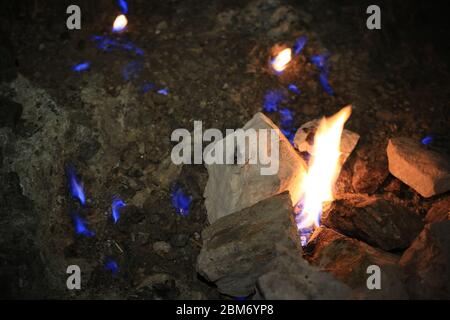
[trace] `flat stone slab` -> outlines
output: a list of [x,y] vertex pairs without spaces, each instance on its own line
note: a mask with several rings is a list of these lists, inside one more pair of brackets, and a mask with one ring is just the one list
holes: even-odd
[[389,140],[387,151],[389,167],[390,173],[412,188],[424,197],[430,197],[450,190],[450,160],[444,156],[434,151],[428,149],[415,140],[408,138],[401,137]]
[[406,249],[422,230],[424,225],[420,217],[406,208],[401,206],[395,205],[377,196],[357,195],[347,195],[345,198],[334,201],[329,209],[324,212],[322,216],[322,223],[327,226],[349,236],[362,240],[372,245],[388,251],[396,249]]
[[400,261],[400,265],[405,269],[407,286],[410,292],[411,297],[417,299],[450,299],[450,220],[429,224],[425,228],[413,243],[404,253]]
[[298,250],[299,256],[302,250],[295,248],[294,243],[300,242],[296,237],[296,229],[293,221],[292,204],[288,193],[283,193],[262,201],[249,208],[223,217],[207,228],[202,232],[203,245],[197,260],[197,271],[207,280],[215,283],[221,293],[238,297],[247,296],[255,292],[255,284],[257,279],[267,271],[267,265],[278,255],[276,250],[279,246]]
[[[306,170],[306,164],[274,123],[262,113],[257,113],[243,128],[245,131],[251,129],[272,129],[276,130],[279,141],[279,171],[274,175],[262,175],[261,170],[262,166],[259,164],[250,164],[249,161],[241,165],[235,165],[217,164],[205,165],[208,171],[208,181],[204,191],[205,203],[209,222],[213,223],[220,218],[253,205],[260,201],[285,191],[289,191],[292,201],[296,202],[299,195],[299,188],[303,174]],[[225,140],[230,139],[234,139],[234,135],[228,135],[222,140],[216,143],[226,143]],[[258,136],[258,146],[261,140]],[[242,152],[242,150],[237,150],[237,152]],[[251,155],[248,157],[253,157],[256,155]]]
[[[352,238],[347,237],[327,227],[322,226],[317,228],[311,237],[305,250],[307,254],[308,261],[322,270],[329,272],[336,278],[355,290],[356,297],[363,299],[407,299],[408,295],[404,286],[402,270],[398,265],[399,257],[393,254],[372,247],[365,243]],[[367,279],[371,275],[367,273],[368,267],[373,265],[378,266],[381,271],[381,290],[369,290],[367,286]]]
[[321,271],[316,267],[309,264],[305,259],[301,257],[299,251],[285,250],[285,252],[273,260],[269,266],[270,271],[259,277],[257,282],[258,298],[269,300],[320,300],[324,299],[329,300],[340,300],[352,298],[352,290],[347,286],[333,277],[331,274]]

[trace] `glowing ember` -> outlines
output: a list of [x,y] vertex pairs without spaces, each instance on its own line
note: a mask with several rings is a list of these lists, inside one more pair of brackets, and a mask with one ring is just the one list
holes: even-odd
[[122,15],[117,16],[114,22],[112,31],[115,32],[119,32],[123,31],[126,27],[128,23],[128,21],[125,15],[122,14]]
[[277,72],[282,72],[287,66],[291,60],[292,58],[292,51],[290,48],[286,48],[280,52],[272,59],[271,64],[272,68]]
[[314,137],[314,144],[308,171],[303,179],[301,187],[301,199],[295,208],[297,227],[300,232],[302,245],[305,245],[310,234],[314,228],[320,226],[320,219],[324,203],[328,202],[333,200],[333,187],[340,170],[339,164],[341,135],[345,124],[351,113],[351,106],[347,106],[331,117],[322,119]]

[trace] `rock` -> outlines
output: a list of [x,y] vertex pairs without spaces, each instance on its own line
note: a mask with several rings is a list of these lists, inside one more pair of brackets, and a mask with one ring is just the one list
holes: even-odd
[[[306,123],[299,128],[296,134],[294,139],[294,143],[297,148],[300,152],[306,152],[310,154],[312,153],[314,141],[314,136],[320,122],[320,119],[317,119]],[[350,155],[356,146],[358,142],[360,137],[358,134],[346,129],[344,129],[342,133],[341,140],[341,146],[340,146],[342,154],[340,160],[341,166],[343,165]]]
[[206,279],[216,284],[220,292],[232,296],[248,296],[254,292],[256,279],[267,271],[267,266],[277,254],[277,246],[295,249],[293,241],[297,241],[295,228],[292,220],[292,205],[289,194],[287,192],[262,201],[249,208],[223,217],[207,228],[202,232],[203,245],[197,260],[197,271]]
[[[312,235],[305,250],[308,254],[307,258],[312,264],[317,266],[321,269],[330,272],[339,280],[343,282],[356,291],[358,297],[363,298],[390,299],[405,299],[408,297],[402,281],[403,277],[401,269],[398,265],[399,258],[395,255],[380,250],[372,247],[360,241],[345,236],[331,229],[321,226]],[[381,290],[369,290],[367,287],[367,280],[369,276],[367,272],[367,268],[372,265],[376,265],[380,267],[381,271]]]
[[163,256],[168,254],[171,250],[171,246],[169,243],[162,241],[158,241],[154,243],[153,244],[153,249],[158,255]]
[[450,299],[450,220],[427,225],[423,231],[413,243],[409,249],[405,251],[400,261],[401,266],[404,267],[407,277],[406,282],[412,298],[419,299]]
[[156,168],[151,165],[145,169],[144,174],[149,177],[149,181],[151,184],[155,184],[161,188],[169,190],[171,186],[176,180],[179,176],[182,170],[183,165],[177,165],[173,164],[170,156],[162,161]]
[[350,298],[352,293],[349,287],[335,279],[331,274],[319,271],[316,267],[309,265],[307,261],[303,259],[298,251],[287,250],[282,254],[273,260],[269,267],[270,271],[259,277],[257,283],[258,296],[267,300],[314,300],[325,299],[329,300]]
[[171,237],[170,242],[173,246],[178,247],[185,247],[189,239],[189,235],[185,234],[176,234]]
[[[262,164],[250,164],[246,160],[246,164],[224,165],[216,164],[206,165],[209,176],[204,194],[209,223],[212,223],[224,216],[251,206],[262,200],[285,191],[290,192],[292,202],[296,203],[299,197],[298,193],[300,184],[306,165],[289,142],[272,121],[261,113],[257,113],[244,127],[243,130],[254,129],[274,129],[278,133],[279,143],[279,169],[277,174],[271,175],[261,175]],[[236,137],[233,135],[229,135],[224,139],[217,143],[226,143]],[[243,152],[241,149],[236,152]],[[252,160],[255,155],[251,155]]]
[[443,221],[450,220],[450,197],[447,197],[433,204],[431,208],[429,209],[425,218],[425,222],[428,223],[439,222]]
[[328,227],[334,229],[347,235],[364,241],[372,245],[388,251],[396,249],[406,249],[421,231],[424,227],[420,217],[406,208],[395,205],[377,196],[354,195],[339,200],[334,201],[329,210],[325,211],[322,216],[322,223]]
[[18,122],[22,114],[23,109],[22,105],[11,100],[6,98],[0,97],[0,128],[6,126],[10,127],[14,127]]
[[433,151],[429,150],[417,142],[409,138],[398,138],[390,139],[388,144],[387,151],[389,166],[389,171],[393,175],[412,188],[424,197],[430,197],[450,190],[450,161],[445,156]]
[[375,193],[387,178],[389,174],[387,163],[387,160],[384,154],[382,155],[376,156],[367,159],[359,157],[355,160],[353,167],[352,186],[355,192],[362,193]]

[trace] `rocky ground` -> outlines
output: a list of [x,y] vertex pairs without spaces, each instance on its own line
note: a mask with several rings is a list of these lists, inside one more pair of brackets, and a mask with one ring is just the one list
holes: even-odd
[[[175,167],[170,163],[171,133],[176,128],[193,129],[193,120],[202,120],[205,128],[240,128],[262,109],[265,93],[295,83],[303,93],[289,95],[287,105],[295,114],[293,126],[297,127],[320,116],[332,114],[347,104],[353,104],[353,114],[345,127],[361,135],[358,146],[344,166],[338,185],[340,191],[375,194],[406,206],[423,218],[434,203],[448,201],[449,193],[426,199],[389,174],[386,152],[389,137],[405,136],[418,140],[431,135],[434,141],[428,146],[446,154],[449,146],[449,75],[444,10],[421,3],[391,4],[382,3],[382,31],[368,31],[365,25],[367,5],[347,1],[339,6],[331,1],[292,1],[270,0],[238,1],[158,1],[130,0],[129,29],[116,40],[131,43],[143,51],[114,49],[109,52],[102,51],[91,37],[108,35],[112,22],[119,11],[115,1],[95,1],[79,1],[83,14],[81,31],[68,31],[65,26],[67,1],[33,1],[7,4],[2,13],[0,44],[0,167],[0,293],[9,298],[94,298],[158,299],[175,298],[198,299],[223,297],[196,273],[195,264],[202,245],[201,232],[208,224],[202,197],[208,174],[202,165]],[[308,42],[294,66],[279,76],[273,75],[266,65],[275,44],[291,45],[300,36],[308,36]],[[69,195],[65,170],[69,163],[74,164],[86,190],[87,204],[83,209]],[[309,59],[312,55],[329,52],[329,80],[335,92],[333,96],[326,94],[318,81],[319,72]],[[180,185],[194,199],[188,215],[177,214],[170,201],[173,185]],[[83,273],[83,291],[66,290],[66,267],[71,264],[79,264]],[[71,215],[79,211],[96,235],[88,238],[75,234]],[[111,198],[118,194],[127,204],[118,223],[113,225],[110,215]],[[147,82],[169,90],[168,95],[142,90]],[[92,62],[89,70],[77,74],[70,67],[83,61]],[[110,258],[117,262],[120,271],[115,276],[104,267]],[[278,114],[268,114],[276,124],[280,120]]]

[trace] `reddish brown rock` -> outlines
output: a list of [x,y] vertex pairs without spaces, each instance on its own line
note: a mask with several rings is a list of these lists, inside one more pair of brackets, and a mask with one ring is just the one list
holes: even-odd
[[357,158],[353,166],[352,186],[355,191],[359,193],[368,193],[370,194],[376,192],[386,179],[389,174],[387,163],[385,155],[381,155],[368,159],[364,159],[360,157]]
[[389,171],[393,175],[412,188],[424,197],[430,197],[450,190],[450,160],[441,154],[426,148],[418,142],[412,139],[402,137],[389,140],[387,151],[389,166]]
[[425,218],[425,222],[428,223],[440,222],[443,221],[450,220],[450,197],[446,197],[446,198],[440,200],[433,204],[431,208],[429,209]]
[[450,299],[450,220],[429,224],[425,228],[408,250],[406,250],[401,258],[400,263],[404,268],[407,277],[406,282],[412,298],[419,299]]
[[[345,236],[331,229],[322,226],[314,232],[305,250],[308,254],[307,259],[314,265],[325,271],[332,273],[337,279],[343,282],[359,293],[359,298],[402,299],[408,298],[403,282],[403,276],[401,268],[398,265],[399,258],[395,255],[383,251],[370,246],[360,241]],[[380,266],[381,272],[381,290],[369,290],[367,287],[367,280],[369,276],[366,269],[372,265]]]
[[423,223],[421,218],[406,208],[401,206],[395,205],[377,196],[355,195],[348,195],[346,198],[334,201],[329,210],[326,210],[322,216],[322,223],[328,227],[339,231],[349,236],[359,239],[384,250],[404,249],[408,247],[421,231],[423,228]]

